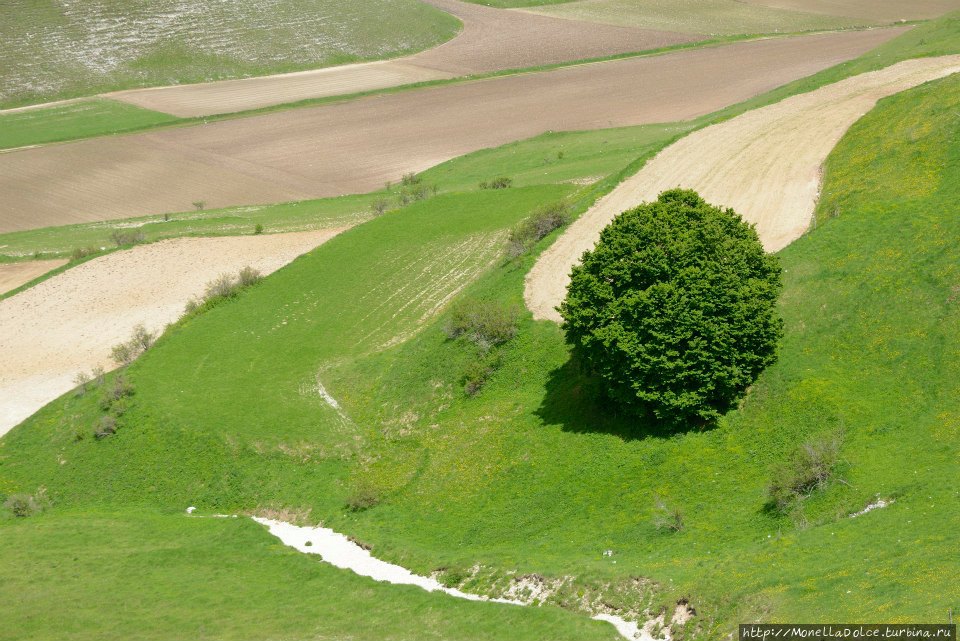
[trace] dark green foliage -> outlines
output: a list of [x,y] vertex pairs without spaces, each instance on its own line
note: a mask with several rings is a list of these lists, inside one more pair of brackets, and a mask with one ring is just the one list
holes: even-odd
[[529,217],[511,231],[508,241],[508,257],[514,258],[527,252],[538,242],[554,230],[566,225],[569,221],[570,216],[569,205],[564,201],[558,201],[540,207]]
[[595,249],[584,254],[582,265],[574,267],[567,297],[560,307],[568,339],[592,372],[605,380],[609,396],[627,410],[679,426],[692,422],[703,426],[733,408],[762,370],[774,361],[783,330],[776,306],[781,286],[781,269],[776,257],[765,253],[753,227],[744,222],[735,212],[708,205],[693,191],[676,189],[662,193],[658,200],[620,214],[603,232]]
[[264,229],[262,224],[261,223],[257,223],[254,228],[254,235],[258,235],[262,234]]

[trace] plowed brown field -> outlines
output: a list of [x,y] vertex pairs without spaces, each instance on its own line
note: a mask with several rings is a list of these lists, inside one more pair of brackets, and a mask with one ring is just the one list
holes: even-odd
[[636,174],[624,181],[569,227],[539,259],[526,278],[525,299],[535,318],[561,320],[556,310],[566,293],[570,271],[585,251],[593,248],[603,230],[618,214],[641,203],[655,199],[660,192],[678,186],[697,190],[709,203],[734,208],[746,221],[754,223],[767,251],[779,250],[806,232],[819,195],[820,170],[829,153],[847,129],[881,98],[937,78],[960,72],[960,55],[905,61],[878,71],[861,74],[805,94],[801,94],[693,133],[662,151]]
[[71,223],[189,210],[193,201],[204,200],[208,207],[266,203],[371,191],[407,172],[421,170],[465,153],[555,130],[581,130],[687,119],[708,113],[857,56],[901,33],[901,28],[752,41],[719,47],[564,68],[549,72],[505,77],[420,90],[150,133],[96,139],[0,154],[0,232]]
[[313,71],[246,79],[118,92],[109,96],[135,105],[184,117],[202,116],[246,110],[307,99],[354,93],[418,82],[501,70],[522,68],[652,49],[702,39],[696,35],[578,22],[518,12],[500,10],[457,0],[425,0],[461,19],[464,25],[462,32],[451,41],[433,49],[401,59],[329,68]]
[[35,260],[21,262],[0,264],[0,295],[25,284],[34,279],[67,263],[67,260]]

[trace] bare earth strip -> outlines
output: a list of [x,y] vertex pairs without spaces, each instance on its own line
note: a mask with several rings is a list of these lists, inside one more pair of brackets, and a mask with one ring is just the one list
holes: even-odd
[[585,251],[592,249],[603,230],[618,214],[642,202],[654,200],[661,191],[678,186],[697,190],[709,203],[734,208],[745,220],[754,223],[767,251],[777,251],[806,232],[819,196],[820,172],[826,157],[849,127],[874,106],[878,99],[960,71],[960,55],[906,61],[878,71],[863,74],[776,103],[693,133],[662,151],[636,174],[624,181],[569,227],[539,259],[526,278],[525,301],[535,318],[561,321],[556,309],[565,296],[570,271]]
[[0,295],[17,288],[46,273],[66,264],[68,260],[36,260],[20,262],[0,264]]
[[750,4],[774,8],[821,14],[886,21],[931,19],[952,11],[960,10],[960,0],[911,0],[907,2],[900,0],[744,0]]
[[143,107],[183,117],[192,117],[246,110],[309,99],[363,92],[419,82],[510,69],[516,69],[653,49],[703,39],[696,35],[577,22],[530,14],[496,9],[457,0],[425,0],[430,4],[453,14],[463,21],[464,29],[451,41],[433,49],[401,59],[343,66],[303,72],[237,80],[116,92],[105,96]]
[[48,226],[190,210],[192,201],[203,200],[210,207],[267,203],[368,192],[411,171],[419,171],[463,154],[556,130],[582,130],[680,120],[704,115],[857,56],[903,32],[901,28],[744,42],[720,47],[586,65],[419,90],[149,133],[95,139],[0,154],[0,233]]
[[110,347],[128,338],[134,326],[142,322],[151,331],[161,330],[180,316],[188,299],[203,293],[205,284],[221,273],[235,273],[247,264],[268,274],[344,230],[333,229],[289,234],[217,238],[188,238],[164,241],[110,254],[87,262],[0,302],[0,425],[0,436],[49,402],[71,389],[75,375],[99,365],[111,369]]

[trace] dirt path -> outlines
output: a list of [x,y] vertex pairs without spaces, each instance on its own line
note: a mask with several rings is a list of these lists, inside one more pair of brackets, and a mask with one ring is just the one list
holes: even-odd
[[21,262],[0,264],[0,295],[8,292],[50,271],[66,264],[68,260],[35,260]]
[[368,192],[411,171],[420,171],[460,155],[555,130],[582,130],[687,119],[717,110],[857,56],[901,33],[900,29],[810,35],[798,38],[765,40],[490,79],[201,125],[132,135],[108,137],[0,154],[0,233],[55,225],[191,210],[193,201],[204,200],[208,208],[276,202]]
[[821,14],[886,21],[907,20],[923,20],[937,17],[951,11],[960,10],[960,0],[911,0],[907,2],[900,0],[743,0],[750,4],[774,8]]
[[115,92],[104,96],[139,106],[183,117],[191,117],[233,112],[308,99],[354,93],[426,81],[508,69],[515,69],[652,49],[702,39],[696,35],[577,22],[499,9],[453,0],[424,0],[429,3],[458,17],[464,24],[461,34],[441,46],[402,59],[348,65],[303,72],[236,80]]
[[584,252],[594,246],[603,228],[619,213],[645,201],[654,200],[661,191],[678,186],[697,190],[709,203],[732,207],[745,219],[754,224],[768,252],[781,249],[806,231],[818,199],[821,167],[832,149],[849,127],[874,106],[878,99],[934,79],[960,72],[960,55],[906,61],[878,71],[862,74],[748,113],[693,133],[662,151],[636,174],[624,181],[569,227],[565,233],[542,255],[526,278],[525,301],[537,319],[561,320],[555,309],[565,296],[570,270]]
[[93,259],[0,302],[0,426],[0,436],[52,400],[71,389],[75,375],[99,365],[111,370],[110,347],[128,338],[134,326],[141,323],[154,332],[180,317],[187,299],[202,294],[206,283],[222,273],[235,273],[248,264],[268,274],[339,233],[342,229],[285,234],[218,238],[188,238],[163,241]]

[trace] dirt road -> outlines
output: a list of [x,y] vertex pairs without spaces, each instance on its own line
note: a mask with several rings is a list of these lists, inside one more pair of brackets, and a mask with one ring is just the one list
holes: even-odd
[[73,377],[100,364],[107,369],[114,367],[109,358],[111,347],[129,337],[134,326],[141,323],[154,332],[180,317],[189,298],[202,294],[206,283],[222,273],[235,273],[248,264],[266,275],[339,233],[342,229],[285,234],[219,238],[188,238],[163,241],[93,259],[0,302],[0,399],[0,436],[47,403],[74,387]]
[[720,47],[586,65],[426,89],[157,132],[95,139],[0,154],[0,233],[63,224],[190,210],[194,201],[204,200],[209,208],[266,203],[367,192],[410,171],[420,171],[459,155],[554,130],[581,130],[688,119],[722,108],[861,54],[901,33],[902,29],[823,34],[739,43]]
[[804,233],[809,225],[819,193],[821,167],[832,149],[849,127],[874,106],[877,100],[928,81],[960,72],[960,55],[905,61],[879,71],[862,74],[776,103],[693,133],[662,151],[636,174],[624,181],[569,227],[563,235],[542,255],[526,278],[525,301],[536,318],[561,321],[555,308],[564,299],[571,269],[583,253],[594,246],[604,228],[620,213],[643,202],[654,200],[661,191],[678,186],[697,190],[709,203],[734,208],[745,220],[754,223],[767,251],[778,251]]

